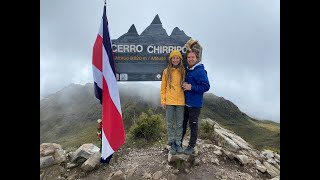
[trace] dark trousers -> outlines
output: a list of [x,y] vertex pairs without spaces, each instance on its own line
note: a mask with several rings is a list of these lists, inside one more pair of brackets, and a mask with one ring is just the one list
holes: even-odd
[[185,111],[183,125],[183,131],[182,133],[181,146],[185,133],[186,135],[187,125],[189,121],[189,125],[191,132],[189,143],[189,146],[194,147],[195,147],[197,139],[198,131],[198,116],[199,118],[201,108],[189,107],[185,106]]

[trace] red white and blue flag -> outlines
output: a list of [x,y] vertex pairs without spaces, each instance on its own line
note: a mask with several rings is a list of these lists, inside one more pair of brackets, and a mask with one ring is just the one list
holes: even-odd
[[105,4],[102,18],[98,35],[94,44],[93,49],[92,65],[93,69],[94,85],[95,96],[99,99],[102,106],[102,133],[101,162],[105,163],[109,163],[111,159],[113,153],[119,149],[122,144],[123,146],[125,139],[125,133],[123,124],[119,93],[116,76],[114,58],[112,48],[112,44],[111,39],[109,35],[108,22],[106,15],[106,4]]

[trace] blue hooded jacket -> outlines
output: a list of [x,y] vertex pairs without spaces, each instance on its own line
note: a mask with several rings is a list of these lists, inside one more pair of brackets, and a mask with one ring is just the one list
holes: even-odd
[[185,83],[186,82],[192,86],[190,90],[186,90],[185,93],[185,97],[186,105],[190,107],[196,107],[201,108],[203,105],[203,94],[210,89],[210,84],[208,79],[206,70],[204,69],[204,65],[200,63],[196,63],[191,69],[187,68],[186,77]]

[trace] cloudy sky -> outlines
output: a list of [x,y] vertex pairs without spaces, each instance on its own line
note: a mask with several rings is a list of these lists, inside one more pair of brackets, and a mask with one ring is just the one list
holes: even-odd
[[[207,71],[211,85],[210,92],[229,100],[238,106],[240,110],[255,118],[272,120],[280,123],[280,0],[148,0],[107,0],[107,13],[111,38],[116,39],[127,31],[134,23],[139,35],[151,23],[154,17],[158,14],[165,30],[170,35],[174,27],[178,27],[191,37],[198,40],[203,47],[203,63]],[[55,92],[72,83],[83,84],[93,82],[91,61],[93,45],[98,32],[103,10],[103,0],[40,0],[40,96],[45,96]],[[160,82],[149,83],[160,88]]]

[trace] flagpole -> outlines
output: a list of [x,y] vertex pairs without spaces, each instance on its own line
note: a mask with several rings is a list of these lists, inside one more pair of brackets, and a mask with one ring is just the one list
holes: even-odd
[[[110,161],[112,157],[112,153],[107,159],[103,159],[101,156],[100,161],[100,163],[105,165],[109,164]],[[101,124],[101,139],[100,150],[101,155],[102,153],[102,130],[103,132],[102,125],[102,120],[100,126]],[[104,5],[105,7],[103,8],[106,8],[106,0],[104,0]]]

